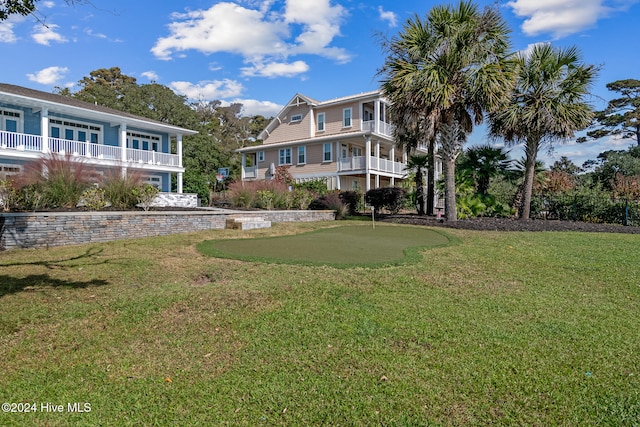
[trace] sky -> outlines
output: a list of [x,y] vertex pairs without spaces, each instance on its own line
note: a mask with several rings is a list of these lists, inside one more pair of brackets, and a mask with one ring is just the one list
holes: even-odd
[[[220,100],[224,103],[239,102],[244,105],[244,114],[274,116],[297,92],[320,101],[379,89],[379,77],[377,73],[385,58],[380,39],[398,34],[407,20],[416,14],[423,19],[433,6],[453,2],[404,0],[194,0],[172,1],[144,0],[39,0],[36,14],[25,17],[15,16],[0,23],[0,51],[4,59],[0,82],[51,92],[57,86],[78,90],[77,82],[95,69],[119,67],[124,74],[135,77],[139,84],[154,82],[167,86],[194,101]],[[480,7],[496,4],[511,29],[512,51],[524,50],[536,43],[551,43],[557,47],[578,46],[585,62],[599,66],[600,70],[589,100],[596,110],[602,110],[615,93],[606,90],[606,84],[620,79],[639,78],[640,56],[636,54],[637,24],[640,20],[640,0],[476,0]],[[549,165],[565,155],[579,165],[608,149],[627,149],[633,141],[605,138],[580,144],[571,139],[555,146],[553,152],[542,151],[539,158]],[[480,126],[469,138],[469,145],[501,143],[487,139],[485,126]],[[524,155],[519,147],[512,147],[511,158],[520,158]]]

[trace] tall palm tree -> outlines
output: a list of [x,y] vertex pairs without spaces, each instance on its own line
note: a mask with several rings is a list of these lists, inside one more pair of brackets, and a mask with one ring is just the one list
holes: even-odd
[[[447,140],[437,135],[459,136],[471,132],[474,125],[482,122],[484,113],[499,105],[504,94],[510,90],[512,81],[509,62],[503,60],[509,47],[507,26],[495,8],[488,8],[481,12],[471,1],[461,1],[457,6],[443,5],[433,7],[423,22],[417,15],[406,22],[402,31],[385,45],[388,55],[381,70],[383,94],[389,99],[396,135],[396,139],[412,148],[425,141],[432,148],[438,139],[441,145],[448,145],[447,149],[440,151],[449,155],[443,159],[445,174],[454,175],[455,161],[464,138]],[[455,181],[450,179],[445,187],[445,213],[447,220],[453,221],[457,220],[455,205]],[[443,125],[450,127],[448,132],[442,132]]]
[[588,126],[593,116],[592,107],[584,100],[597,74],[596,66],[581,63],[578,49],[574,47],[556,49],[549,44],[537,44],[529,51],[516,54],[515,59],[518,65],[518,71],[516,84],[508,102],[503,108],[490,114],[490,132],[494,137],[503,138],[509,144],[524,143],[526,156],[524,189],[520,219],[529,219],[536,160],[540,147],[544,144],[551,144],[565,140],[573,136],[575,132]]
[[429,156],[416,154],[410,156],[406,166],[406,169],[410,171],[415,171],[416,199],[417,210],[419,215],[425,215],[425,206],[424,183],[424,170],[428,168],[432,164],[430,161]]

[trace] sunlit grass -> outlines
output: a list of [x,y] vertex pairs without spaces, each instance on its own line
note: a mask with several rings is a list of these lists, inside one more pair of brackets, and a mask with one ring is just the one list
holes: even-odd
[[91,402],[91,413],[0,413],[0,425],[390,425],[636,425],[640,422],[638,314],[640,310],[639,236],[627,235],[564,233],[509,233],[448,230],[459,244],[425,250],[419,263],[371,269],[258,263],[206,257],[194,248],[204,240],[261,238],[297,234],[336,225],[327,223],[278,225],[271,229],[246,232],[226,230],[42,250],[22,250],[0,253],[0,395],[5,402]]

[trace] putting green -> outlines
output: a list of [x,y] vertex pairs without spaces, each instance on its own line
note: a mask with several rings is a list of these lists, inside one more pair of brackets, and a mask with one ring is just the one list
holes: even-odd
[[375,229],[369,225],[349,225],[317,230],[313,232],[296,235],[248,239],[214,240],[201,242],[197,247],[203,254],[215,257],[275,263],[318,265],[331,265],[336,267],[393,265],[420,261],[420,249],[451,244],[451,239],[441,232],[421,227],[389,225],[376,225]]

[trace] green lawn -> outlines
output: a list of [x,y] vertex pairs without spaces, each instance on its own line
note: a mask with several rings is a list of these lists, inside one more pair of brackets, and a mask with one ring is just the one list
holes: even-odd
[[[446,230],[458,244],[424,249],[421,262],[376,268],[275,264],[214,258],[200,254],[195,245],[206,240],[264,238],[305,233],[336,226],[332,223],[278,224],[271,229],[246,232],[227,230],[43,250],[22,250],[0,253],[0,394],[2,402],[36,402],[36,413],[0,413],[1,426],[310,425],[443,425],[640,426],[640,268],[640,235],[569,233],[511,233]],[[67,403],[90,403],[90,412],[68,413]],[[64,413],[43,412],[41,404],[64,405]]]
[[326,228],[307,233],[285,236],[249,239],[231,239],[204,241],[196,247],[203,253],[215,257],[288,264],[329,265],[337,268],[358,267],[374,267],[382,265],[395,265],[422,260],[421,249],[450,244],[450,239],[444,234],[433,229],[387,225],[383,224],[378,226],[364,225],[354,225]]

